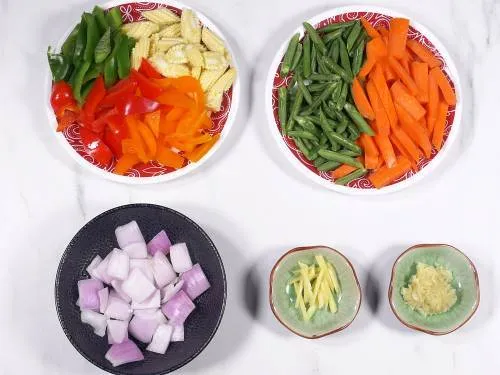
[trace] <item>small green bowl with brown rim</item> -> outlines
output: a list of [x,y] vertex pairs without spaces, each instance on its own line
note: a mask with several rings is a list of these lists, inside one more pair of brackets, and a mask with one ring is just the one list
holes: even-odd
[[[269,299],[271,308],[278,321],[288,329],[299,336],[309,339],[317,339],[340,331],[348,327],[355,319],[359,310],[362,298],[360,285],[354,268],[351,263],[343,254],[332,248],[324,246],[296,247],[283,255],[276,263],[271,271],[269,285]],[[300,311],[296,309],[290,296],[286,291],[287,284],[293,278],[293,272],[301,261],[307,264],[312,264],[316,255],[321,255],[334,266],[340,286],[341,292],[337,299],[338,310],[335,314],[325,310],[318,310],[309,322],[304,321],[301,316]]]
[[[478,273],[472,261],[463,253],[455,247],[444,244],[422,244],[411,247],[400,255],[395,262],[392,271],[388,294],[389,301],[392,311],[401,323],[412,329],[433,335],[445,335],[457,330],[470,320],[478,308],[480,300],[480,293]],[[451,271],[453,277],[451,284],[457,294],[457,301],[447,312],[426,316],[411,308],[404,300],[401,293],[401,289],[407,286],[411,277],[416,273],[416,266],[419,262],[434,266],[442,266]]]

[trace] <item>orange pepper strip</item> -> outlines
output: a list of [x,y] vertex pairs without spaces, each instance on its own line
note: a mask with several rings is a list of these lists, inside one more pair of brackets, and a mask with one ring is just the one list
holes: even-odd
[[168,148],[159,146],[159,148],[156,157],[157,161],[162,165],[178,169],[183,167],[185,163],[185,158],[180,155],[174,152]]
[[145,163],[149,161],[148,157],[146,156],[145,147],[138,129],[138,120],[133,116],[126,116],[126,122],[128,130],[135,147],[136,153],[140,161]]
[[211,141],[203,144],[197,147],[194,151],[186,153],[186,157],[192,162],[197,162],[203,158],[210,150],[219,139],[220,138],[220,134],[218,134],[213,136]]
[[160,128],[161,112],[162,111],[158,110],[150,113],[146,113],[144,117],[145,122],[154,134],[155,138],[159,138]]
[[149,160],[153,160],[157,150],[156,138],[151,130],[145,123],[138,121],[138,130],[146,146],[146,154]]
[[127,172],[135,165],[139,162],[139,158],[134,154],[125,154],[119,159],[118,159],[117,163],[113,172],[119,175],[123,175]]
[[157,99],[158,102],[165,105],[170,105],[174,107],[179,107],[187,109],[192,109],[196,107],[196,104],[193,99],[192,99],[178,90],[172,87],[170,87],[165,89],[164,93],[160,95]]

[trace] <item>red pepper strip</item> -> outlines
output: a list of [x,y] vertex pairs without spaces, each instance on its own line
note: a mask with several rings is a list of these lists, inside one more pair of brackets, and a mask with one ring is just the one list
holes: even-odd
[[117,106],[120,113],[126,116],[137,114],[142,114],[156,111],[160,107],[160,103],[143,97],[133,96],[132,95],[127,97],[121,102]]
[[128,96],[134,93],[138,85],[136,81],[131,81],[129,77],[120,81],[114,86],[108,90],[108,93],[104,99],[100,102],[100,107],[113,106],[117,105],[123,98]]
[[85,118],[89,121],[93,121],[95,118],[96,110],[100,102],[105,98],[106,94],[106,90],[104,80],[101,74],[96,80],[91,90],[86,99],[82,109]]
[[98,135],[88,129],[81,127],[80,130],[80,137],[84,148],[87,154],[92,157],[101,165],[108,166],[113,158],[113,154],[109,148]]
[[139,69],[139,72],[148,78],[156,79],[160,79],[164,77],[151,65],[151,63],[145,58],[143,58]]
[[137,82],[139,88],[143,96],[150,99],[155,99],[163,93],[163,88],[152,81],[142,74],[137,71],[132,69],[130,73],[130,79]]
[[78,122],[77,121],[79,117],[78,113],[69,110],[65,110],[63,114],[58,119],[58,126],[56,130],[59,132],[63,131],[72,124],[76,122]]
[[51,100],[51,105],[57,117],[62,116],[66,110],[70,110],[74,112],[78,112],[78,107],[73,95],[71,87],[68,83],[63,81],[59,81],[52,86]]
[[91,122],[89,128],[93,131],[97,133],[99,133],[103,132],[105,127],[108,122],[109,118],[116,116],[119,114],[117,109],[116,108],[112,108],[110,109],[104,110],[97,114],[95,120]]
[[107,121],[107,127],[104,134],[104,141],[112,151],[116,158],[121,157],[122,153],[122,141],[128,137],[128,132],[127,127],[125,123],[124,117],[120,115],[115,115],[109,117]]

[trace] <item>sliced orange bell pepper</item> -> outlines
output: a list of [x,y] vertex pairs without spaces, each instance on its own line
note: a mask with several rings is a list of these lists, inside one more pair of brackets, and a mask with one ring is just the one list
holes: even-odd
[[158,151],[156,155],[156,158],[160,164],[177,169],[182,168],[185,163],[185,158],[180,155],[174,152],[167,147],[163,146],[159,146]]
[[149,160],[153,160],[157,150],[157,146],[156,139],[153,133],[149,127],[144,123],[140,121],[138,121],[138,131],[143,140],[145,145],[146,155],[147,156]]
[[144,119],[145,122],[151,130],[156,138],[160,137],[159,136],[160,130],[161,110],[156,110],[158,111],[147,113],[145,114]]
[[123,175],[139,162],[139,159],[137,155],[133,154],[125,154],[119,159],[118,160],[114,170],[114,173],[119,175]]
[[147,157],[144,144],[140,133],[138,129],[138,121],[135,116],[131,115],[126,117],[126,122],[129,133],[132,140],[138,157],[141,161],[145,163],[149,161],[148,157]]
[[192,109],[197,107],[195,101],[177,89],[172,87],[167,87],[161,95],[157,97],[157,101],[162,104],[166,105],[170,105],[174,107],[179,107],[187,109]]
[[203,144],[199,146],[194,150],[191,152],[186,153],[186,157],[192,162],[197,162],[203,158],[210,150],[219,139],[220,138],[220,134],[218,134],[213,136],[211,141]]

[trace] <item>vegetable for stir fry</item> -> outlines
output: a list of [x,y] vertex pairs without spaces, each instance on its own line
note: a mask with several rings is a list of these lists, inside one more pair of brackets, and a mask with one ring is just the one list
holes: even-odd
[[[149,242],[159,246],[152,257],[146,251],[146,243],[137,223],[133,221],[117,228],[115,232],[119,245],[124,249],[114,249],[103,259],[97,255],[86,268],[91,278],[78,281],[79,297],[77,303],[81,310],[81,321],[91,326],[95,334],[102,337],[107,333],[108,343],[112,345],[104,357],[115,367],[127,363],[144,360],[143,354],[132,339],[148,345],[146,350],[161,354],[165,354],[171,342],[184,342],[184,324],[188,322],[189,315],[195,310],[194,300],[210,288],[210,284],[199,264],[192,265],[186,244],[171,245],[166,232],[162,231]],[[137,245],[144,247],[144,251],[135,253],[139,258],[130,259],[125,249]],[[165,254],[170,254],[177,269],[182,269],[182,275],[177,274]]]

